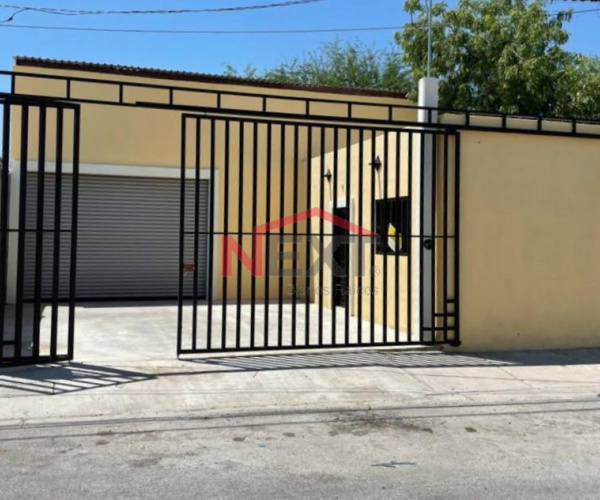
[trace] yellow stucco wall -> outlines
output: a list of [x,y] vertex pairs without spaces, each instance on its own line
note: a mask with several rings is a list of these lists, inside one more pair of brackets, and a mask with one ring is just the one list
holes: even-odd
[[[321,158],[314,158],[312,162],[312,205],[333,213],[334,199],[334,189],[337,189],[338,206],[350,206],[350,222],[361,225],[367,230],[375,232],[372,207],[375,200],[409,195],[408,174],[408,133],[398,132],[377,133],[374,140],[371,131],[365,131],[362,143],[362,178],[360,170],[361,156],[359,133],[353,129],[350,150],[350,173],[348,177],[348,147],[340,148],[337,155],[337,168],[338,180],[325,181],[321,175]],[[352,315],[358,316],[359,304],[361,300],[361,317],[366,320],[374,319],[376,323],[382,324],[384,317],[384,301],[387,305],[386,325],[391,328],[395,327],[396,307],[398,308],[399,328],[404,331],[407,327],[407,311],[409,283],[407,277],[409,259],[405,256],[387,256],[376,253],[372,262],[373,245],[365,244],[362,251],[363,272],[362,277],[362,287],[359,286],[359,246],[357,237],[350,247],[350,283],[351,297],[350,304]],[[326,290],[323,299],[323,305],[330,308],[332,296],[332,273],[330,265],[323,267],[323,286]],[[323,171],[335,173],[336,157],[334,151],[324,155]],[[373,174],[373,153],[381,158],[383,166],[378,173]],[[313,278],[314,291],[320,288],[319,275]],[[332,225],[324,223],[324,234],[332,234]],[[400,191],[396,192],[396,177],[400,175]],[[400,141],[400,156],[396,155],[398,134]],[[328,247],[331,238],[324,237],[324,248]],[[320,202],[321,186],[323,186],[323,206]],[[325,255],[324,260],[329,263],[332,255]],[[384,277],[387,270],[387,285],[384,285]],[[375,295],[371,309],[371,294]],[[396,285],[396,275],[398,275],[398,289]],[[384,141],[387,134],[387,149]],[[317,227],[312,232],[319,232]],[[363,237],[367,242],[370,237]]]
[[598,228],[600,172],[600,144],[597,139],[552,137],[486,132],[463,132],[461,142],[461,238],[460,245],[461,271],[460,293],[462,349],[520,349],[569,348],[600,345],[600,232]]
[[[90,104],[82,104],[81,159],[82,163],[155,166],[173,167],[179,165],[180,129],[181,112],[132,107]],[[204,106],[211,107],[216,105],[216,95],[198,90],[245,93],[249,96],[222,95],[222,107],[261,112],[262,100],[250,94],[266,94],[275,97],[268,101],[268,112],[304,114],[304,102],[286,99],[286,97],[299,97],[339,101],[339,104],[314,102],[310,107],[310,113],[332,116],[341,116],[347,112],[346,102],[365,103],[354,111],[355,118],[369,118],[380,117],[382,111],[368,104],[410,104],[406,99],[321,93],[316,92],[182,81],[174,81],[77,71],[40,68],[16,65],[13,70],[35,74],[45,74],[136,83],[187,88],[197,92],[178,90],[173,93],[174,104]],[[16,78],[16,93],[62,98],[66,97],[66,84],[62,81],[20,76]],[[74,81],[71,85],[71,96],[75,99],[91,99],[114,102],[118,99],[119,88],[115,85]],[[167,104],[169,94],[166,89],[125,86],[123,93],[126,103],[145,102]],[[407,109],[395,111],[404,119],[413,121],[416,117],[416,111]],[[33,159],[37,153],[33,143],[29,153]],[[53,158],[51,147],[48,158]],[[35,128],[35,118],[31,127]],[[19,123],[17,116],[15,126]]]
[[[291,147],[294,139],[292,127],[286,127],[285,182],[281,184],[281,152],[279,140],[281,127],[273,125],[272,170],[267,172],[266,125],[258,125],[257,172],[257,192],[252,191],[252,128],[247,124],[244,160],[244,183],[241,194],[239,184],[239,125],[232,123],[230,135],[230,181],[227,187],[224,181],[225,150],[223,124],[219,122],[216,141],[215,168],[218,184],[215,231],[223,231],[224,205],[229,206],[228,232],[238,231],[238,211],[241,198],[243,217],[242,232],[252,232],[252,209],[256,205],[257,225],[292,213],[296,193],[299,211],[307,208],[306,179],[311,157],[333,149],[332,138],[328,137],[323,148],[318,141],[318,130],[315,128],[312,152],[307,150],[307,127],[300,127],[297,160]],[[89,165],[121,165],[180,168],[181,111],[151,109],[140,107],[108,105],[118,98],[119,87],[102,83],[72,82],[71,98],[103,100],[108,104],[82,103],[81,108],[80,162]],[[305,112],[304,103],[289,98],[329,99],[340,103],[311,103],[309,111],[313,114],[327,114],[333,117],[346,114],[348,101],[363,103],[353,111],[356,118],[386,118],[373,104],[410,104],[405,99],[320,93],[304,91],[133,77],[77,71],[15,66],[15,71],[97,79],[189,88],[173,92],[174,104],[214,107],[217,103],[216,95],[208,92],[194,92],[190,90],[213,90],[271,95],[266,107],[269,112],[295,113],[301,116]],[[66,82],[21,76],[16,79],[16,93],[62,98],[66,96]],[[169,92],[164,89],[124,86],[123,93],[125,101],[130,103],[141,102],[168,103]],[[261,112],[262,100],[252,96],[229,96],[224,93],[220,104],[224,107]],[[221,238],[217,236],[214,258],[216,297],[221,299],[223,283],[221,272]],[[32,108],[30,118],[30,135],[29,160],[37,159],[38,112]],[[53,110],[48,112],[47,161],[54,161],[56,116]],[[20,117],[17,111],[13,116],[13,159],[19,159]],[[252,278],[250,272],[242,267],[241,299],[250,299]],[[234,262],[232,277],[227,280],[228,298],[237,298],[237,262]],[[201,168],[209,168],[210,160],[207,134],[202,134]],[[396,119],[414,120],[417,112],[413,109],[395,110]],[[189,139],[186,154],[188,166],[194,166],[195,142]],[[272,182],[271,214],[266,213],[266,192],[267,178]],[[70,134],[65,136],[64,162],[70,162],[72,145]],[[265,294],[265,279],[257,278],[255,282],[257,299]],[[305,245],[298,248],[298,267],[306,268]],[[278,297],[279,280],[271,277],[269,296]],[[245,236],[241,246],[251,255],[251,237]],[[291,278],[284,278],[283,285],[287,300],[291,289]],[[294,190],[293,179],[296,160],[298,164],[298,189]],[[71,131],[71,113],[65,113],[65,130]],[[193,124],[189,122],[189,137],[193,137]],[[268,258],[272,263],[276,256],[273,250]],[[346,147],[343,137],[337,146]],[[279,200],[283,190],[283,211]],[[278,241],[272,236],[273,249]],[[202,128],[208,130],[207,121]],[[291,251],[289,243],[285,249]]]

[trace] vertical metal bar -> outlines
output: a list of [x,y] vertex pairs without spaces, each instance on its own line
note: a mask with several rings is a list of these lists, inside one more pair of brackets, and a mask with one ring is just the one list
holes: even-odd
[[[355,236],[350,236],[350,232],[348,230],[348,239],[347,254],[346,254],[348,265],[348,285],[349,289],[346,291],[345,302],[345,310],[344,327],[345,335],[344,340],[346,345],[350,344],[350,303],[352,296],[353,284],[351,280],[352,273],[350,271],[352,264],[350,257],[351,239]],[[351,182],[352,178],[351,173],[351,133],[352,129],[349,126],[346,130],[346,203],[348,219],[352,221],[352,197]]]
[[454,167],[455,171],[454,194],[454,200],[455,204],[454,209],[454,274],[454,333],[453,345],[460,345],[460,325],[459,321],[460,303],[460,284],[459,280],[460,276],[460,241],[459,237],[460,229],[460,134],[455,134],[455,156]]
[[430,305],[431,309],[430,313],[431,321],[431,341],[436,342],[437,325],[436,312],[436,281],[437,269],[436,265],[437,233],[436,228],[437,202],[437,143],[438,137],[436,133],[432,133],[432,153],[431,176],[431,235],[428,235],[432,242],[430,261],[431,274],[430,279],[430,288],[431,298]]
[[[369,292],[370,306],[370,342],[372,345],[375,341],[375,323],[376,319],[375,312],[375,296],[374,292],[375,288],[375,263],[376,243],[371,239],[370,252],[370,288]],[[376,173],[373,164],[371,164],[371,181],[370,185],[371,189],[370,196],[371,218],[371,231],[375,233],[376,225],[376,201],[377,197],[376,190]],[[377,132],[374,128],[371,132],[371,162],[374,162],[376,157],[376,134]]]
[[74,356],[75,314],[76,288],[77,260],[78,224],[78,213],[80,153],[80,107],[74,109],[73,134],[73,159],[72,192],[71,225],[70,232],[71,238],[70,259],[69,302],[68,343],[68,357],[71,361]]
[[[338,196],[338,160],[339,138],[339,129],[335,126],[333,129],[333,180],[332,184],[333,196],[333,213],[335,214],[337,208]],[[335,345],[337,342],[336,332],[337,322],[337,296],[338,292],[337,287],[333,287],[332,293],[330,295],[332,303],[331,304],[331,319],[332,323],[331,328],[332,332],[331,343]],[[332,264],[331,268],[333,285],[337,283],[333,274],[337,266],[336,267],[334,260],[336,239],[332,236],[335,234],[335,229],[332,224],[332,235],[331,239],[332,243]]]
[[183,115],[181,121],[180,142],[180,210],[179,243],[179,272],[178,295],[178,315],[177,338],[177,355],[181,353],[183,341],[182,337],[183,333],[183,302],[184,280],[184,256],[185,234],[185,192],[186,158],[187,142],[186,133],[187,117]]
[[[395,293],[394,304],[395,342],[399,344],[400,340],[399,332],[400,330],[400,322],[401,318],[400,311],[401,292],[400,279],[400,259],[401,247],[404,243],[400,236],[402,227],[399,223],[396,232],[395,245],[396,249],[395,256],[395,282],[394,287]],[[395,184],[396,199],[401,200],[401,131],[396,131],[396,161]],[[409,215],[401,213],[401,220]],[[406,238],[406,234],[402,234],[402,238]],[[399,207],[403,208],[402,203]]]
[[18,221],[18,230],[17,228],[18,240],[16,305],[15,310],[15,321],[14,326],[15,330],[14,361],[20,361],[22,356],[23,315],[24,287],[25,243],[26,232],[27,180],[29,132],[29,105],[22,105],[21,128],[20,161],[20,184],[19,189],[20,193]]
[[[252,159],[252,192],[255,197],[258,190],[258,181],[257,177],[258,165],[258,122],[253,122],[253,142],[252,146],[253,150]],[[255,348],[255,343],[256,289],[256,278],[253,272],[251,279],[251,308],[250,331],[250,347]],[[252,249],[252,257],[255,264],[258,259],[262,259],[263,256],[255,254],[254,249],[255,248],[254,241],[254,229],[257,224],[257,203],[255,199],[252,205],[252,235],[251,239]]]
[[[382,256],[383,262],[383,275],[382,314],[383,342],[388,342],[387,322],[388,306],[388,250],[389,246],[387,242],[388,236],[386,227],[382,228],[384,235],[385,250]],[[388,196],[389,164],[388,166],[389,152],[389,132],[384,130],[384,144],[382,156],[383,182],[383,198],[386,200],[385,205],[387,213],[387,218],[384,220],[390,220]]]
[[212,347],[212,333],[213,311],[214,264],[214,248],[216,244],[215,237],[215,218],[216,214],[215,203],[215,180],[216,170],[215,166],[216,148],[216,123],[214,119],[210,119],[209,123],[210,129],[210,156],[209,215],[208,253],[208,280],[206,293],[207,295],[207,340],[206,347],[209,351]]
[[58,324],[60,289],[60,254],[62,235],[61,227],[62,219],[62,197],[63,175],[63,146],[64,124],[64,111],[60,106],[57,110],[56,149],[55,158],[56,162],[54,208],[54,228],[53,251],[52,301],[52,313],[50,333],[50,349],[51,357],[55,357],[57,350]]
[[197,350],[198,298],[198,271],[199,253],[200,209],[200,169],[201,147],[201,118],[195,116],[193,122],[195,126],[196,133],[194,138],[195,160],[194,165],[195,169],[194,190],[194,228],[193,241],[194,255],[192,313],[192,350]]
[[423,239],[425,214],[424,213],[424,189],[425,185],[424,181],[425,167],[425,149],[426,133],[421,131],[420,152],[420,191],[420,211],[418,246],[419,244],[419,319],[419,341],[422,342],[424,338],[424,309],[423,305],[424,289],[424,237]]
[[[306,266],[305,289],[305,345],[310,345],[310,302],[311,278],[310,274],[311,266],[311,258],[312,248],[311,243],[312,239],[311,228],[311,219],[307,217],[306,226]],[[312,209],[312,142],[313,128],[309,125],[307,128],[307,152],[306,159],[307,169],[306,176],[307,180],[306,189],[306,210]]]
[[[246,121],[239,121],[238,172],[238,178],[239,182],[238,187],[238,242],[239,246],[243,248],[243,236],[244,192],[244,179],[245,137],[245,131]],[[242,272],[242,264],[241,259],[238,259],[236,282],[237,286],[236,297],[237,301],[236,306],[236,347],[241,348],[241,316]]]
[[[358,260],[359,270],[357,284],[357,334],[358,344],[362,344],[362,308],[363,286],[363,276],[365,265],[363,252],[364,240],[365,236],[361,234],[358,238]],[[363,229],[364,193],[364,187],[365,183],[364,178],[364,128],[359,128],[359,174],[357,183],[358,189],[358,223],[361,230]]]
[[443,260],[442,264],[443,268],[443,290],[442,294],[443,310],[443,338],[444,342],[448,341],[448,260],[448,145],[449,147],[448,133],[444,132],[443,171],[443,228],[442,232],[443,244]]
[[[318,323],[318,345],[323,346],[323,297],[324,293],[323,286],[323,265],[324,243],[324,222],[323,217],[319,217],[319,262],[320,266],[319,271],[319,281],[318,292],[319,296]],[[321,125],[320,136],[320,172],[319,183],[320,187],[319,202],[319,208],[323,212],[325,203],[324,199],[325,169],[326,136],[325,131],[325,127]]]
[[[225,118],[224,159],[224,169],[223,202],[224,206],[223,213],[223,245],[226,245],[229,240],[228,226],[229,222],[229,208],[231,195],[229,191],[230,171],[230,163],[232,152],[230,149],[230,120]],[[223,272],[222,283],[222,321],[221,344],[222,349],[226,349],[227,333],[227,311],[228,279]],[[228,253],[231,249],[225,249]]]
[[409,230],[406,236],[407,252],[407,338],[408,343],[412,343],[412,294],[413,290],[412,283],[412,258],[413,252],[414,230],[412,222],[412,216],[413,196],[414,192],[413,185],[413,131],[408,132],[408,163],[407,190],[409,201],[408,205],[409,209],[409,213],[407,214]]
[[298,263],[296,257],[298,241],[297,240],[298,226],[297,222],[298,204],[298,170],[299,166],[298,159],[299,135],[299,129],[298,125],[294,125],[293,130],[294,137],[293,184],[293,211],[294,215],[293,230],[293,250],[294,254],[293,261],[292,290],[292,309],[291,328],[292,346],[296,346],[297,342],[296,336],[297,312],[297,267]]
[[32,354],[34,359],[39,358],[40,342],[41,300],[42,285],[43,263],[44,210],[45,188],[45,167],[46,145],[46,125],[47,109],[43,106],[39,108],[38,139],[38,164],[37,187],[36,239],[35,260],[34,298],[33,321]]
[[5,323],[7,284],[8,242],[8,217],[9,205],[8,201],[9,191],[9,158],[11,123],[11,104],[7,101],[3,102],[2,154],[3,162],[1,166],[0,218],[0,364],[4,359]]
[[[278,254],[279,258],[278,267],[278,287],[278,339],[277,346],[281,347],[283,344],[283,295],[284,291],[283,274],[283,263],[281,259],[281,254],[283,242],[284,229],[282,225],[279,231],[279,235]],[[281,123],[280,128],[280,181],[279,190],[280,194],[279,205],[279,215],[281,219],[285,216],[285,170],[286,146],[285,125]]]
[[[272,234],[268,231],[266,235],[265,276],[265,297],[264,320],[264,346],[269,347],[269,317],[270,285],[270,255]],[[266,187],[266,201],[265,216],[268,223],[271,219],[272,173],[272,125],[269,121],[267,125],[266,163],[265,175]]]

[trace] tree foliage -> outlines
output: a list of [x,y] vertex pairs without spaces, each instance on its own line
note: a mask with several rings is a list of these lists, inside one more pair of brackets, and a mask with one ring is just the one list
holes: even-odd
[[[506,112],[524,115],[565,116],[600,120],[600,59],[570,52],[563,48],[569,37],[566,24],[571,18],[570,10],[552,14],[547,10],[552,0],[459,0],[453,9],[445,3],[436,1],[433,6],[432,36],[433,40],[432,75],[440,78],[440,107],[496,112]],[[250,66],[241,72],[243,76],[283,82],[398,90],[409,93],[409,97],[416,101],[417,80],[426,74],[427,46],[427,0],[405,0],[404,7],[411,19],[394,38],[397,43],[384,50],[355,41],[336,41],[322,44],[318,49],[262,72]],[[232,76],[241,74],[229,65],[226,72]]]
[[[572,54],[562,48],[569,38],[565,25],[571,18],[570,10],[552,15],[547,11],[548,0],[460,0],[452,10],[444,2],[433,4],[432,38],[433,42],[432,75],[440,77],[440,107],[498,111],[527,115],[576,115],[584,117],[600,116],[600,107],[593,102],[598,100],[598,60]],[[427,5],[420,0],[406,0],[405,9],[411,16],[411,20],[395,37],[402,51],[402,58],[413,74],[413,83],[426,74],[427,44]]]
[[592,57],[579,54],[569,54],[570,61],[564,76],[560,102],[558,109],[558,115],[565,116],[600,120],[600,59],[596,57]]
[[308,52],[301,58],[296,58],[261,73],[252,66],[248,66],[240,73],[230,66],[226,66],[226,73],[230,75],[262,78],[280,82],[365,88],[382,89],[405,91],[409,89],[411,80],[398,51],[392,46],[387,50],[367,45],[359,41],[336,41],[324,43],[315,51]]

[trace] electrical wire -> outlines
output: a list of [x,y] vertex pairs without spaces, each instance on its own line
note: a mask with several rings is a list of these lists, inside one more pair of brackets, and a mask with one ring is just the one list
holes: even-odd
[[65,26],[46,26],[30,25],[0,24],[0,28],[26,29],[58,31],[93,32],[108,33],[157,34],[208,35],[242,35],[297,34],[322,33],[356,32],[367,31],[389,31],[401,29],[401,26],[370,27],[348,28],[303,29],[289,30],[163,30],[116,28],[67,27]]
[[[388,31],[401,30],[403,26],[387,26],[344,28],[302,29],[276,30],[172,30],[150,29],[120,28],[104,28],[82,27],[54,26],[37,25],[3,24],[0,23],[0,28],[7,28],[27,30],[58,31],[104,33],[152,34],[167,35],[274,35],[328,33],[360,32],[379,31]],[[596,8],[573,11],[572,14],[600,13],[600,7]],[[556,16],[561,12],[553,12],[551,16]]]
[[26,6],[10,4],[0,4],[0,9],[9,9],[15,11],[3,22],[10,22],[18,15],[25,12],[34,12],[52,15],[73,16],[114,15],[155,15],[178,14],[229,12],[256,10],[295,6],[327,1],[328,0],[286,0],[286,1],[244,6],[216,7],[196,9],[140,10],[94,10],[66,9],[36,6]]

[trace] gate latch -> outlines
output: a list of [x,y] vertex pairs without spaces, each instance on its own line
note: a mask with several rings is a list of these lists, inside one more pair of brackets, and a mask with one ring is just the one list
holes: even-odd
[[426,250],[431,250],[433,247],[433,243],[431,239],[425,239],[423,245]]

